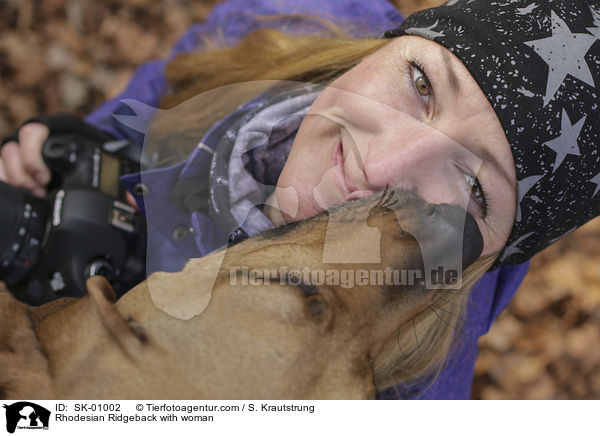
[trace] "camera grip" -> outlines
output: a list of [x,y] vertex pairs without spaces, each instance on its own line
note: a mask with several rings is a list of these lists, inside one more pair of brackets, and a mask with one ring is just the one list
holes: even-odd
[[52,178],[50,189],[58,187],[78,185],[85,186],[91,185],[97,187],[98,183],[101,147],[102,143],[89,139],[88,137],[76,134],[51,134],[42,146],[42,157],[52,174]]

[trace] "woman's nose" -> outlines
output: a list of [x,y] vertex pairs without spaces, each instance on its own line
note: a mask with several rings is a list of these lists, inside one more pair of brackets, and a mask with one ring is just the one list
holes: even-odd
[[365,177],[372,190],[380,190],[386,187],[407,189],[420,195],[428,201],[435,203],[462,203],[468,199],[455,198],[462,193],[464,197],[465,190],[458,192],[461,174],[456,165],[461,165],[459,155],[464,154],[464,148],[432,127],[419,122],[419,125],[406,126],[372,137],[368,141],[364,165]]

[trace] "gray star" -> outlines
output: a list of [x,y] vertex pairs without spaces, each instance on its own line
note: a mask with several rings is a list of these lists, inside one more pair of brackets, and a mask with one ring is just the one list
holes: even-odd
[[517,8],[517,14],[520,15],[525,15],[529,14],[535,9],[539,6],[534,3],[531,4],[523,8]]
[[405,33],[415,35],[421,36],[428,39],[432,40],[437,37],[446,36],[442,32],[438,32],[431,30],[438,25],[439,19],[434,24],[426,28],[410,28],[405,31]]
[[[452,6],[459,2],[459,0],[451,0],[446,3],[445,2],[445,6]],[[468,0],[466,3],[468,3],[467,4],[472,2],[475,0]]]
[[567,154],[578,156],[580,156],[580,151],[577,142],[580,132],[587,116],[582,117],[575,125],[572,125],[567,113],[566,113],[565,109],[562,109],[561,122],[561,134],[557,137],[543,144],[556,152],[556,157],[553,169],[553,173],[560,166]]
[[590,47],[596,40],[596,36],[580,33],[576,34],[572,33],[565,22],[555,12],[551,10],[552,28],[552,36],[538,40],[526,42],[524,43],[530,47],[549,65],[548,79],[544,101],[544,106],[551,100],[568,74],[594,87],[593,77],[584,58]]
[[591,28],[587,28],[587,30],[597,38],[600,39],[600,12],[599,12],[592,8],[590,8],[592,14],[594,18],[594,22],[595,26]]
[[600,174],[599,172],[596,176],[589,180],[590,183],[593,183],[597,185],[595,190],[592,196],[592,198],[597,194],[600,189]]
[[511,244],[511,245],[505,247],[503,254],[501,257],[500,261],[502,262],[510,256],[514,254],[524,253],[523,252],[523,251],[517,247],[522,241],[530,236],[536,232],[531,232],[522,236]]
[[518,190],[517,209],[515,222],[521,222],[521,202],[527,193],[544,175],[534,175],[521,180],[518,183]]

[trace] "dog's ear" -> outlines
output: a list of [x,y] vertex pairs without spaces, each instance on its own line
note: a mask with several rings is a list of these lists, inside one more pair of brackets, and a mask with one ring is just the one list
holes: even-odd
[[112,304],[116,303],[116,298],[115,293],[112,287],[105,277],[98,275],[96,275],[89,278],[86,283],[86,286],[91,296],[95,299],[101,296],[106,300]]
[[139,325],[132,320],[125,320],[114,305],[116,300],[114,290],[108,281],[103,276],[92,276],[87,280],[86,285],[90,299],[93,303],[101,319],[103,325],[114,338],[122,350],[131,358],[135,358],[143,344],[147,339],[140,331]]

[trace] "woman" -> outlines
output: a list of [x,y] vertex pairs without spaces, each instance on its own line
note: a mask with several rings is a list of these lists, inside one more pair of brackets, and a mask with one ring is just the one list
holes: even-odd
[[[593,202],[600,168],[592,146],[598,133],[595,85],[599,73],[586,63],[585,56],[599,56],[594,34],[598,34],[597,13],[584,2],[565,2],[558,5],[499,4],[454,0],[443,6],[415,14],[386,37],[401,36],[392,40],[351,41],[348,50],[340,50],[342,42],[329,43],[310,40],[295,44],[279,37],[267,44],[246,40],[230,57],[237,60],[253,46],[273,48],[269,76],[260,69],[243,75],[243,80],[270,78],[316,80],[336,79],[310,104],[302,100],[289,116],[311,109],[298,126],[285,125],[293,138],[283,146],[264,149],[291,148],[288,159],[260,150],[248,158],[254,174],[259,176],[265,161],[271,169],[262,173],[265,186],[275,172],[278,189],[271,198],[272,209],[264,210],[274,224],[305,218],[329,206],[391,185],[415,190],[429,201],[460,203],[477,218],[484,240],[484,252],[496,258],[493,271],[486,274],[471,293],[464,329],[454,350],[439,376],[419,398],[468,398],[478,337],[487,331],[492,321],[508,303],[527,270],[527,265],[507,266],[511,263],[523,262],[573,228],[598,215],[598,204]],[[42,126],[26,126],[20,133],[21,149],[15,143],[3,147],[4,179],[33,188],[35,174],[43,184],[49,177],[39,159],[39,145],[47,133]],[[163,267],[178,253],[204,255],[223,240],[211,240],[214,226],[201,211],[172,213],[169,230],[179,222],[195,229],[195,236],[173,241],[174,234],[164,234],[154,263]],[[224,137],[222,128],[232,129],[234,119],[230,117],[213,127],[184,167],[177,167],[177,173],[155,172],[146,185],[151,195],[164,186],[174,187],[176,181],[199,178],[223,147],[235,150],[236,143],[222,144],[214,138]],[[175,59],[167,71],[175,92],[163,101],[164,108],[216,86],[236,82],[236,65],[229,65],[229,75],[220,70],[217,78],[191,82],[209,58],[200,54]],[[124,94],[87,119],[117,136],[124,136],[108,113],[126,114],[132,110],[118,101],[122,98],[141,98],[134,87],[156,85],[161,75],[150,67],[138,73]],[[371,3],[368,15],[351,1],[348,8],[329,12],[336,16],[359,18],[379,31],[397,27],[401,18],[387,4]],[[279,101],[264,101],[242,107],[242,113],[258,116],[261,109],[274,107]],[[207,27],[223,21],[223,13],[236,2],[229,2],[217,7]],[[260,231],[257,215],[233,235]],[[198,27],[177,48],[186,50],[197,36]],[[133,175],[123,182],[132,187],[143,180]],[[210,116],[193,114],[210,126]],[[396,397],[400,392],[389,390],[382,397]],[[343,173],[344,183],[336,184],[336,174]],[[572,58],[566,65],[554,54]],[[469,190],[469,201],[458,195]],[[247,27],[270,23],[258,20]],[[146,102],[157,103],[158,95]],[[284,12],[271,9],[267,13]]]

